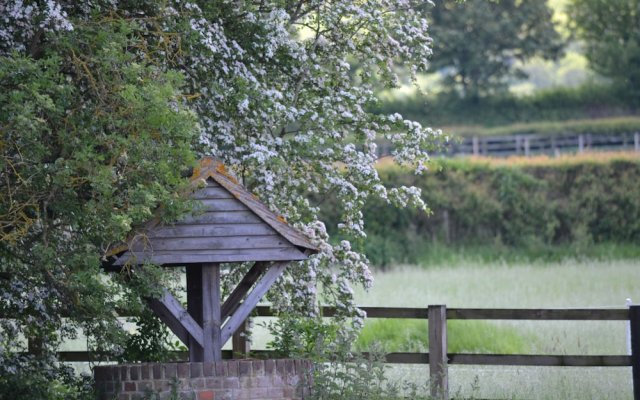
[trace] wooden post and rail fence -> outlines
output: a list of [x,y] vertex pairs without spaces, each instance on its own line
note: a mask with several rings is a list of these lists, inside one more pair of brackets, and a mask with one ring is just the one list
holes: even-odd
[[[455,138],[439,153],[448,156],[463,155],[486,156],[498,157],[503,156],[530,156],[543,154],[556,155],[563,153],[582,153],[586,151],[631,151],[640,152],[640,131],[614,134],[558,134],[554,135],[542,134],[522,134],[499,136],[479,136]],[[390,155],[393,149],[390,143],[381,141],[378,145],[378,156],[382,157]]]
[[[439,400],[449,399],[448,365],[536,366],[563,367],[631,367],[634,399],[640,400],[640,305],[631,305],[627,308],[611,309],[492,309],[470,308],[448,308],[443,305],[434,305],[424,308],[360,307],[371,318],[404,319],[426,319],[428,323],[429,353],[399,352],[386,354],[385,362],[397,364],[429,364],[429,379],[432,398]],[[630,355],[565,355],[449,353],[447,347],[447,324],[448,320],[514,320],[597,321],[629,321]],[[86,362],[109,361],[108,357],[93,353],[76,351],[59,353],[59,360],[71,362]],[[242,336],[237,333],[233,338],[233,351],[223,351],[223,358],[242,358],[249,354],[249,346]],[[254,315],[268,317],[275,316],[269,307],[259,306]],[[268,357],[273,351],[250,351],[254,357]],[[330,317],[335,314],[335,308],[323,307],[323,316]],[[176,358],[186,359],[189,354],[185,352],[176,352]]]

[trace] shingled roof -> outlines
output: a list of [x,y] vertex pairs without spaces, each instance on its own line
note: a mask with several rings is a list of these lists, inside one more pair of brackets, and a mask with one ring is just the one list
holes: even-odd
[[150,222],[141,229],[120,249],[120,253],[111,265],[118,266],[148,262],[164,265],[182,265],[200,263],[260,261],[289,261],[306,259],[308,255],[318,251],[302,233],[289,225],[282,217],[275,214],[264,204],[237,181],[219,160],[209,157],[202,160],[191,177],[193,190],[192,197],[203,206],[192,215],[172,225],[164,225],[157,222]]

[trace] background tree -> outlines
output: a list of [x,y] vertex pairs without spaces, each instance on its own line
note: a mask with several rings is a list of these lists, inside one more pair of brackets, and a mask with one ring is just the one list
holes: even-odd
[[640,0],[621,0],[612,2],[604,0],[571,0],[569,9],[574,29],[580,39],[584,41],[586,56],[592,69],[606,77],[611,78],[618,85],[626,90],[636,101],[640,101]]
[[552,22],[552,13],[545,1],[529,0],[502,0],[498,1],[482,0],[463,2],[452,0],[435,0],[435,5],[430,12],[432,23],[431,35],[433,39],[433,56],[431,60],[431,69],[438,70],[445,75],[444,84],[451,90],[463,97],[475,98],[506,89],[510,80],[526,77],[525,73],[515,64],[537,56],[549,59],[558,57],[562,48],[562,41]]
[[[374,82],[394,86],[399,63],[416,73],[425,69],[430,43],[420,1],[382,0],[364,2],[315,0],[244,2],[177,1],[147,2],[10,0],[0,3],[0,117],[1,141],[0,212],[2,224],[1,263],[8,273],[2,283],[1,311],[20,318],[4,322],[0,356],[0,386],[9,387],[25,381],[24,389],[46,393],[63,374],[43,367],[52,365],[56,347],[79,326],[95,348],[121,354],[125,341],[113,312],[115,307],[151,291],[153,276],[122,283],[104,277],[99,267],[109,245],[122,239],[159,209],[164,220],[173,220],[189,208],[178,196],[184,181],[180,176],[198,154],[213,154],[229,165],[250,189],[293,224],[307,233],[322,251],[318,256],[289,270],[270,296],[275,308],[290,318],[273,328],[287,341],[280,341],[283,352],[303,354],[321,347],[328,353],[350,344],[363,320],[353,302],[352,284],[372,285],[367,259],[346,240],[330,242],[315,200],[332,195],[339,210],[338,227],[343,238],[364,238],[362,209],[369,195],[393,204],[425,208],[418,189],[406,187],[385,188],[375,170],[376,140],[383,136],[395,145],[395,158],[421,172],[428,160],[427,150],[440,140],[440,134],[397,115],[374,115],[366,111],[375,100]],[[16,355],[21,336],[40,338],[43,350],[29,357]],[[317,310],[320,302],[338,305],[338,319],[325,323]],[[349,70],[353,59],[361,60],[358,84],[353,84]],[[228,283],[237,278],[238,267],[225,275]],[[309,326],[321,326],[316,335],[308,336]],[[41,377],[37,390],[27,377]]]

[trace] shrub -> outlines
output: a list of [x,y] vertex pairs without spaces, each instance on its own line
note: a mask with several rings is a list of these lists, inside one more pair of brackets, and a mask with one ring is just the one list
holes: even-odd
[[[401,262],[417,262],[426,247],[438,243],[454,246],[489,246],[494,248],[518,249],[530,253],[559,246],[570,247],[578,254],[605,243],[634,244],[640,239],[640,158],[634,155],[602,155],[596,154],[554,159],[541,157],[528,159],[496,160],[476,159],[449,159],[436,161],[430,171],[421,176],[415,176],[408,170],[392,165],[381,166],[378,171],[385,182],[392,186],[414,185],[422,189],[422,197],[431,209],[431,215],[407,208],[399,209],[378,200],[369,202],[364,210],[368,238],[361,243],[366,253],[376,265],[386,265]],[[330,212],[326,218],[331,221]]]

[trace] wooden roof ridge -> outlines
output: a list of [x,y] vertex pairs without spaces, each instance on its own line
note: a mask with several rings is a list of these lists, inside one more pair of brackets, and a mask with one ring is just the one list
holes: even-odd
[[277,215],[266,206],[258,197],[251,193],[232,175],[221,161],[211,156],[207,156],[200,160],[199,164],[194,170],[191,179],[195,192],[203,182],[210,178],[227,190],[233,196],[272,228],[295,246],[301,247],[314,253],[318,252],[317,247],[312,244],[307,237],[298,230],[289,225],[281,215]]

